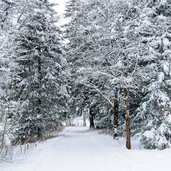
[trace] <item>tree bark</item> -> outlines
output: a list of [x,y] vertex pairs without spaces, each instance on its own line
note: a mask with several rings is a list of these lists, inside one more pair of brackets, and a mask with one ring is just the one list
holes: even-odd
[[90,118],[90,128],[95,128],[94,121],[94,116],[90,115],[89,120]]
[[[39,95],[37,103],[38,103],[37,109],[38,111],[37,110],[38,115],[42,116],[41,115],[41,107],[42,103],[41,96],[42,80],[42,66],[41,59],[41,55],[38,57],[38,75],[39,73],[38,79],[39,83],[37,84],[39,84],[38,91]],[[37,131],[37,136],[38,138],[42,138],[43,137],[42,133],[42,129],[41,126],[38,126]],[[41,53],[41,51],[39,48],[40,55]]]
[[94,114],[92,114],[92,111],[90,107],[89,113],[90,127],[91,128],[95,128],[94,119]]
[[38,138],[42,138],[43,137],[42,132],[40,127],[38,127],[37,132],[37,136]]
[[113,122],[114,126],[114,130],[113,139],[118,139],[118,133],[119,119],[119,93],[117,89],[115,92],[114,101],[113,113],[114,111],[113,116],[114,114],[114,124]]
[[6,113],[6,110],[5,113],[5,121],[3,129],[2,138],[1,142],[2,142],[0,145],[1,149],[3,150],[3,149],[5,145],[5,138],[7,127],[7,115],[9,111],[9,105]]
[[124,88],[125,102],[125,114],[126,128],[126,145],[127,149],[131,149],[131,124],[129,110],[129,100],[128,102],[129,98],[128,100],[129,94],[129,90],[126,88]]
[[83,126],[86,126],[86,115],[84,110],[83,115]]

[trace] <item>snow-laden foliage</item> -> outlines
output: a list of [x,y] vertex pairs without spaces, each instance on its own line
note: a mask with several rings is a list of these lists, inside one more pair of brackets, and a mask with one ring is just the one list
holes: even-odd
[[17,100],[20,103],[18,111],[14,116],[15,119],[18,120],[17,137],[17,142],[18,144],[18,139],[22,142],[26,140],[30,137],[38,136],[41,137],[45,133],[58,126],[59,123],[64,119],[62,116],[67,110],[67,104],[66,102],[68,95],[66,87],[65,73],[66,63],[62,55],[63,53],[61,42],[61,32],[55,24],[56,20],[55,13],[47,1],[38,1],[33,4],[34,5],[34,9],[32,14],[26,13],[23,17],[24,22],[16,32],[15,38],[13,44],[14,48],[14,52],[13,57],[17,65],[14,71],[16,73],[16,77],[14,80],[14,87],[15,91],[13,94],[13,100]]
[[171,116],[171,95],[170,97],[171,87],[170,81],[171,79],[170,69],[171,63],[171,58],[170,54],[171,42],[170,36],[171,32],[170,27],[171,29],[171,16],[169,12],[171,9],[171,3],[168,1],[156,1],[152,6],[150,1],[147,6],[143,7],[143,11],[146,11],[146,16],[142,21],[143,23],[141,27],[138,31],[140,33],[146,47],[148,47],[144,60],[149,62],[143,67],[146,73],[146,77],[143,81],[146,81],[146,86],[143,90],[148,94],[143,98],[140,106],[138,109],[138,113],[137,118],[141,118],[142,139],[141,140],[145,147],[150,148],[157,148],[162,149],[170,146],[170,142],[171,132],[170,122],[168,118]]
[[[0,0],[0,103],[1,133],[1,140],[5,138],[5,132],[11,132],[6,130],[7,127],[15,133],[15,143],[23,142],[37,136],[41,137],[46,133],[57,127],[63,121],[74,117],[77,115],[85,115],[85,111],[89,112],[90,126],[94,128],[94,124],[99,128],[108,128],[114,132],[121,136],[125,136],[125,122],[127,126],[126,130],[130,129],[133,136],[139,136],[140,141],[145,148],[154,148],[163,149],[171,146],[171,55],[171,2],[168,0],[98,0],[69,0],[66,5],[65,17],[68,19],[68,23],[63,26],[65,41],[62,37],[61,29],[56,26],[58,18],[54,10],[54,5],[45,0]],[[131,126],[127,124],[131,118]]]
[[[129,93],[129,110],[132,120],[132,135],[138,134],[144,147],[149,148],[157,148],[162,149],[170,146],[170,133],[171,131],[169,119],[171,115],[171,91],[170,87],[171,79],[170,69],[171,63],[170,52],[171,34],[170,25],[171,17],[170,13],[171,5],[170,1],[151,0],[149,1],[130,0],[126,1],[120,0],[110,0],[106,1],[102,0],[91,0],[87,1],[70,1],[70,5],[68,6],[67,17],[69,16],[69,23],[66,27],[66,36],[69,41],[67,55],[66,55],[71,67],[71,89],[72,91],[71,108],[76,106],[77,110],[83,108],[95,108],[95,117],[98,121],[98,125],[104,125],[101,127],[109,127],[114,118],[111,118],[115,104],[115,92],[119,92],[119,123],[120,121],[119,131],[123,136],[123,127],[125,123],[125,109],[124,100],[125,102],[124,92],[125,88]],[[110,124],[106,123],[106,119]]]
[[58,17],[54,9],[54,4],[49,3],[48,1],[34,0],[26,1],[28,0],[0,0],[0,124],[1,128],[0,133],[0,148],[10,144],[12,140],[15,143],[20,143],[35,137],[36,136],[44,136],[44,134],[57,128],[66,117],[68,93],[66,83],[66,78],[68,74],[67,67],[67,61],[64,59],[63,54],[64,53],[62,39],[62,31],[55,25],[58,21]]

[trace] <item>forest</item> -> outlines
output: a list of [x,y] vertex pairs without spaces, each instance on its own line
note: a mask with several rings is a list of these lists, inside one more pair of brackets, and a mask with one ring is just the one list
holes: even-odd
[[90,125],[90,129],[102,129],[111,134],[115,142],[121,137],[126,137],[126,145],[127,149],[131,149],[131,138],[137,138],[142,146],[147,149],[165,149],[171,147],[171,0],[68,0],[66,4],[65,18],[69,21],[62,26],[58,24],[59,20],[59,15],[54,9],[55,5],[47,0],[0,0],[0,156],[6,155],[6,147],[20,145],[30,143],[46,137],[50,133],[67,124],[69,125],[72,119],[78,116],[82,116],[89,119]]

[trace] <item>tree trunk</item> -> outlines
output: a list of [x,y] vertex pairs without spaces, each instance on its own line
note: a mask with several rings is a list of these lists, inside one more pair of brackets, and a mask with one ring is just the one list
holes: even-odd
[[114,108],[113,106],[114,115],[113,113],[114,117],[114,124],[113,122],[114,126],[114,130],[113,139],[118,139],[118,133],[119,119],[119,92],[117,89],[115,92],[114,103]]
[[91,108],[89,110],[89,116],[90,124],[90,128],[95,128],[94,121],[94,115]]
[[[39,76],[38,74],[39,85],[38,90],[39,96],[37,102],[37,106],[38,104],[37,109],[37,113],[40,117],[42,113],[41,107],[42,105],[42,99],[41,98],[42,94],[41,96],[42,81],[42,69],[41,56],[39,56],[38,59],[38,72]],[[42,138],[43,137],[42,133],[42,129],[40,125],[39,125],[37,129],[37,136],[38,138]],[[39,52],[41,52],[41,51],[39,48]]]
[[94,116],[90,115],[89,120],[90,118],[90,128],[95,128],[94,121]]
[[86,114],[84,110],[83,115],[83,126],[86,126]]
[[38,126],[37,133],[37,137],[41,139],[43,137],[41,128],[39,127]]
[[128,100],[129,94],[129,90],[126,88],[124,88],[125,102],[125,113],[126,127],[126,145],[127,149],[131,149],[131,124],[129,110],[129,100],[128,102],[129,98]]
[[2,150],[3,150],[3,149],[5,145],[5,138],[7,127],[7,114],[9,110],[9,105],[7,111],[8,109],[7,113],[5,110],[5,117],[4,115],[5,119],[4,123],[5,121],[2,134],[2,138],[0,146]]

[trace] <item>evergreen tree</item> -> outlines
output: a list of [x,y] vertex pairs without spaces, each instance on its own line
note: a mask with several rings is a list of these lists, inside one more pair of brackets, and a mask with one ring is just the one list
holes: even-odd
[[170,48],[171,44],[170,39],[170,30],[171,24],[170,26],[171,14],[170,16],[171,5],[169,1],[149,1],[143,11],[145,11],[146,17],[144,20],[144,24],[140,31],[144,43],[146,47],[148,47],[144,56],[144,72],[146,78],[144,81],[146,82],[147,88],[143,90],[147,94],[142,100],[141,106],[138,110],[138,114],[136,119],[141,123],[141,141],[146,148],[157,148],[162,149],[170,146],[171,129],[170,125],[171,107],[171,98],[170,93],[171,91],[170,86],[171,86],[170,82],[171,78],[170,73],[170,65],[171,67],[170,58]]
[[23,17],[24,22],[17,33],[14,43],[15,47],[15,53],[14,57],[17,64],[18,64],[16,68],[17,78],[15,86],[15,91],[14,98],[19,101],[20,105],[19,111],[15,117],[18,122],[17,137],[22,143],[26,140],[35,136],[42,137],[44,133],[45,133],[58,126],[62,119],[63,114],[66,113],[66,101],[68,94],[66,89],[65,70],[67,64],[65,60],[62,55],[61,38],[61,31],[57,28],[56,23],[56,19],[52,4],[45,0],[40,1],[38,0],[32,4],[34,8],[33,13],[25,13]]

